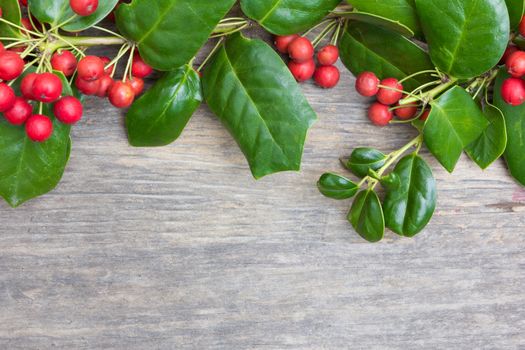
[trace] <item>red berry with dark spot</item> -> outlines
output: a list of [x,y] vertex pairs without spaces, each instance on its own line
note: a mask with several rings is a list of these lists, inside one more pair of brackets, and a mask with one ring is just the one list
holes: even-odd
[[314,74],[314,79],[317,84],[318,85],[323,88],[332,88],[336,86],[339,82],[340,78],[340,72],[338,68],[332,65],[328,66],[321,66],[317,68]]
[[298,82],[303,82],[311,79],[314,74],[316,68],[314,60],[312,59],[303,62],[299,62],[291,61],[287,64],[290,71],[294,77]]
[[35,78],[33,85],[33,94],[36,100],[46,103],[50,103],[55,101],[61,96],[63,87],[62,82],[58,76],[52,73],[42,73]]
[[368,117],[372,123],[378,126],[384,126],[388,125],[393,118],[393,114],[390,110],[388,106],[377,102],[372,104],[368,112]]
[[72,96],[66,96],[61,99],[55,103],[53,111],[58,120],[65,124],[74,124],[78,122],[82,117],[83,111],[83,107],[80,101],[76,98]]
[[374,96],[378,93],[379,89],[379,84],[380,80],[378,78],[374,73],[370,72],[362,72],[357,78],[355,86],[358,93],[363,96],[370,97]]
[[519,78],[525,75],[525,52],[523,51],[516,51],[509,56],[506,61],[506,65],[508,73],[514,77]]
[[275,40],[274,43],[278,51],[284,54],[288,53],[288,48],[291,42],[298,38],[300,36],[296,34],[292,34],[294,35],[279,36],[275,36]]
[[336,46],[332,45],[328,45],[318,51],[317,56],[317,60],[320,65],[327,65],[325,66],[333,65],[338,61],[339,57],[339,50]]
[[153,71],[152,67],[145,63],[140,56],[140,55],[136,54],[133,58],[132,67],[132,76],[140,78],[144,78],[150,75]]
[[403,91],[403,86],[399,83],[397,79],[393,78],[388,78],[380,81],[380,88],[377,94],[377,100],[381,103],[385,105],[392,105],[398,102],[401,98],[403,94],[402,89]]
[[121,81],[115,81],[110,88],[108,92],[108,96],[110,103],[114,106],[118,108],[127,108],[133,103],[135,95],[130,85],[125,83]]
[[311,60],[314,56],[314,48],[310,40],[304,37],[298,37],[289,44],[288,49],[288,53],[290,58],[295,61],[299,63]]
[[513,106],[517,106],[522,104],[525,100],[525,83],[522,79],[516,78],[507,78],[503,83],[501,87],[501,95],[505,102]]
[[52,56],[51,60],[51,64],[53,69],[61,72],[67,77],[69,77],[73,75],[77,67],[78,62],[75,56],[68,50],[65,50],[61,52],[57,52]]
[[70,0],[70,5],[73,11],[74,12],[80,16],[88,16],[92,14],[97,10],[98,6],[98,0]]
[[100,88],[100,79],[98,80],[88,81],[78,77],[75,81],[75,85],[80,92],[86,95],[93,95],[97,94]]
[[50,138],[52,134],[53,130],[53,124],[50,118],[46,116],[38,114],[35,114],[28,118],[25,125],[26,134],[32,141],[39,142],[43,142]]
[[14,91],[11,87],[4,83],[0,83],[0,112],[4,112],[7,111],[13,107],[15,103],[16,97]]
[[21,125],[32,115],[33,108],[24,98],[20,97],[16,97],[15,102],[12,108],[5,112],[4,111],[4,116],[6,120],[10,123],[14,125]]
[[79,61],[77,69],[79,78],[87,81],[91,81],[99,79],[105,74],[105,66],[103,61],[99,57],[95,56],[86,56]]
[[9,81],[18,78],[22,74],[25,64],[24,60],[16,53],[11,51],[5,51],[0,54],[0,79]]

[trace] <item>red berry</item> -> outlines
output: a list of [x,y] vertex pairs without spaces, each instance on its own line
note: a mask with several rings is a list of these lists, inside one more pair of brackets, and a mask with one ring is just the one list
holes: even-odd
[[46,116],[38,114],[35,114],[28,118],[25,125],[26,134],[32,141],[39,142],[43,142],[47,140],[52,135],[53,129],[53,124],[50,118]]
[[59,53],[57,52],[51,57],[51,64],[53,69],[62,72],[67,78],[73,75],[77,67],[77,58],[69,51],[65,50]]
[[77,14],[81,16],[88,16],[92,14],[97,10],[98,6],[98,0],[70,0],[70,5],[73,11]]
[[12,108],[5,112],[4,111],[4,116],[6,120],[10,123],[14,125],[21,125],[31,116],[33,108],[24,98],[20,97],[16,97],[15,102]]
[[377,94],[377,100],[381,103],[387,105],[392,105],[398,102],[401,98],[403,94],[402,89],[403,91],[403,86],[399,83],[397,79],[393,78],[388,78],[381,81],[380,84],[381,86]]
[[103,61],[99,57],[95,56],[86,56],[79,61],[77,69],[79,78],[87,81],[91,81],[96,80],[100,78],[105,74],[104,69],[105,71],[105,66]]
[[23,5],[23,6],[27,6],[28,4],[28,0],[19,0],[19,3]]
[[0,54],[0,79],[5,80],[12,80],[18,78],[22,74],[24,67],[25,63],[21,57],[17,53],[10,51],[5,51]]
[[4,83],[0,83],[0,112],[4,112],[12,108],[15,103],[16,97],[14,92],[12,88],[6,84]]
[[3,43],[0,42],[0,53],[1,53],[5,51],[5,47],[4,47]]
[[275,36],[275,40],[274,42],[276,47],[278,51],[284,54],[288,53],[288,48],[291,42],[298,38],[300,36],[296,34],[292,34],[294,35],[280,36]]
[[65,124],[74,124],[79,121],[82,117],[83,111],[83,107],[80,101],[76,98],[72,96],[66,96],[61,99],[55,103],[53,111],[58,120]]
[[327,65],[327,66],[335,64],[339,58],[339,50],[336,46],[332,45],[328,45],[323,48],[317,53],[317,60],[320,65]]
[[370,97],[374,96],[378,93],[379,89],[378,85],[380,81],[374,73],[370,72],[362,72],[357,78],[355,86],[358,93],[363,96]]
[[522,79],[516,78],[507,78],[503,83],[501,89],[501,95],[505,102],[513,106],[517,106],[522,104],[525,100],[525,83]]
[[519,25],[519,31],[522,36],[525,36],[525,15],[524,18],[523,16]]
[[391,120],[393,119],[393,115],[388,106],[380,103],[376,102],[369,108],[368,115],[369,118],[372,123],[378,126],[384,126],[388,125]]
[[104,75],[103,77],[98,80],[99,84],[98,90],[95,94],[99,97],[106,97],[108,93],[108,91],[110,87],[113,83],[113,79],[108,75]]
[[55,101],[61,96],[63,87],[62,82],[58,76],[52,73],[42,73],[35,78],[33,85],[33,94],[36,100],[46,103],[50,103]]
[[431,112],[431,110],[425,110],[422,114],[420,118],[420,120],[425,121],[427,120]]
[[394,113],[398,118],[402,120],[406,120],[414,118],[417,114],[418,113],[418,109],[417,105],[412,104],[401,107],[397,103]]
[[516,78],[519,78],[525,75],[525,52],[523,51],[516,51],[509,56],[506,61],[506,66],[509,74]]
[[132,69],[132,76],[140,78],[144,78],[150,75],[153,71],[152,67],[145,63],[140,56],[140,55],[136,54],[133,58]]
[[300,62],[290,61],[288,64],[289,69],[292,74],[298,82],[303,82],[311,79],[314,73],[316,68],[314,60],[311,59],[304,62]]
[[88,81],[77,77],[75,81],[75,85],[80,92],[86,95],[93,95],[97,94],[100,88],[100,79],[98,80]]
[[121,81],[115,81],[110,88],[108,92],[108,97],[111,104],[118,108],[127,108],[133,103],[135,95],[130,85],[125,83]]
[[325,88],[332,88],[336,86],[339,82],[340,78],[340,72],[338,68],[332,65],[327,66],[321,66],[317,68],[314,74],[314,80],[320,87]]
[[[114,71],[115,67],[114,64],[106,68],[105,69],[105,74],[110,75],[112,75]],[[106,56],[103,56],[99,58],[103,61],[105,67],[106,66],[111,62],[111,60],[110,58]]]
[[133,77],[133,79],[131,80],[127,80],[127,82],[131,87],[135,95],[136,96],[140,95],[143,92],[145,84],[143,79],[137,77]]
[[38,74],[36,73],[30,73],[26,75],[22,78],[20,90],[21,89],[22,94],[26,99],[35,100],[35,97],[33,91],[33,86],[34,82],[38,76]]
[[22,18],[21,19],[21,23],[24,28],[30,31],[34,31],[34,28],[29,18],[28,17],[24,17]]
[[288,52],[291,59],[299,63],[307,61],[312,59],[314,55],[314,48],[310,40],[304,37],[298,37],[289,44],[288,48]]
[[513,54],[515,52],[519,50],[517,46],[511,44],[509,45],[508,45],[501,59],[500,60],[499,64],[505,64],[509,56]]

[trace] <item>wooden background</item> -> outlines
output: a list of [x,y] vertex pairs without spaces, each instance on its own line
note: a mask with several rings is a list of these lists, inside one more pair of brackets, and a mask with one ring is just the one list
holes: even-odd
[[257,182],[251,178],[246,162],[234,141],[205,106],[198,111],[181,139],[169,147],[154,149],[131,149],[126,140],[122,113],[100,100],[89,100],[85,119],[74,129],[72,158],[62,182],[54,192],[14,210],[0,203],[0,349],[411,349],[524,349],[525,345],[525,192],[508,175],[501,161],[484,173],[465,157],[453,176],[448,174],[427,154],[439,183],[439,203],[436,215],[426,231],[414,239],[403,239],[389,232],[382,243],[368,244],[355,234],[345,218],[350,203],[325,199],[318,192],[314,183],[325,170],[341,171],[338,158],[358,146],[374,146],[389,152],[415,136],[410,127],[373,128],[364,117],[368,101],[355,95],[352,76],[346,71],[338,88],[327,92],[305,83],[304,91],[320,118],[308,137],[302,173],[277,174]]

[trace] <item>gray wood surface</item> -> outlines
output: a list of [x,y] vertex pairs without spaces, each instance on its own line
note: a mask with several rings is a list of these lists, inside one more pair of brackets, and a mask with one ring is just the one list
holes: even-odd
[[320,117],[309,135],[302,172],[281,174],[254,181],[236,144],[208,109],[202,106],[179,141],[169,147],[154,149],[132,149],[126,142],[122,113],[101,100],[89,100],[86,117],[73,131],[74,147],[64,180],[54,192],[14,210],[0,203],[0,349],[525,349],[525,192],[507,174],[502,161],[484,172],[464,158],[453,176],[448,174],[429,157],[439,183],[439,207],[428,229],[415,239],[403,239],[389,232],[383,242],[369,245],[357,236],[344,218],[350,202],[336,202],[321,197],[314,184],[324,170],[341,171],[337,159],[357,146],[370,145],[389,151],[399,147],[415,135],[409,127],[375,128],[365,120],[367,101],[354,94],[352,76],[346,71],[338,88],[326,92],[306,83],[303,90]]

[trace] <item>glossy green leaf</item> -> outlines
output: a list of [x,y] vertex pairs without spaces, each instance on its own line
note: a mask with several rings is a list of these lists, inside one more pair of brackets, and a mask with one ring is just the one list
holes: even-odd
[[525,186],[525,104],[518,106],[512,106],[505,103],[501,96],[501,85],[509,76],[503,67],[499,72],[494,88],[494,105],[500,109],[504,116],[506,124],[508,140],[504,156],[512,176],[523,185]]
[[[427,53],[420,47],[410,40],[402,35],[367,23],[355,21],[349,21],[348,25],[343,34],[339,45],[342,61],[353,74],[357,75],[365,71],[373,71],[379,78],[394,77],[400,79],[417,72],[434,68]],[[404,84],[407,89],[413,89],[429,81],[430,77],[426,75],[420,75],[406,81]]]
[[187,65],[174,71],[167,73],[146,93],[135,102],[127,113],[126,122],[130,145],[141,147],[163,146],[171,143],[179,137],[195,111],[200,105],[202,101],[201,85],[198,73],[191,66]]
[[431,152],[448,171],[452,172],[461,155],[464,148],[479,137],[489,124],[480,108],[472,98],[463,88],[457,86],[445,92],[439,99],[431,103],[432,107],[431,112],[424,128],[424,137],[425,143]]
[[[48,23],[52,26],[56,26],[65,23],[61,28],[64,30],[74,32],[80,31],[88,28],[96,24],[104,19],[114,9],[118,2],[118,0],[109,0],[99,1],[99,5],[96,11],[91,16],[79,16],[74,13],[71,8],[68,0],[29,0],[28,4],[32,14],[35,17],[42,23]],[[72,19],[74,15],[76,17]]]
[[356,231],[361,237],[370,242],[378,242],[384,237],[385,224],[383,210],[377,194],[371,189],[360,192],[357,196],[348,215],[348,219]]
[[173,70],[189,62],[206,42],[218,23],[228,12],[236,0],[160,0],[153,1],[149,0],[135,0],[129,4],[121,4],[116,12],[117,25],[122,34],[129,39],[137,42],[141,56],[145,61],[158,70]]
[[366,12],[390,19],[396,21],[409,28],[411,31],[419,36],[421,33],[421,29],[416,12],[414,0],[347,0],[354,8],[361,12]]
[[525,1],[523,0],[505,0],[509,14],[511,28],[517,28],[519,25],[523,16],[525,9]]
[[350,198],[354,196],[357,192],[359,188],[355,183],[348,179],[342,176],[335,174],[330,173],[326,173],[321,176],[318,182],[318,188],[321,193],[325,196],[333,199],[342,200]]
[[[21,15],[20,6],[18,0],[0,0],[0,7],[2,10],[2,15],[4,19],[21,27]],[[9,25],[9,24],[0,21],[0,37],[11,37],[15,38],[23,36],[18,28]]]
[[356,175],[360,177],[364,177],[368,175],[370,170],[377,171],[386,163],[387,157],[385,154],[378,150],[370,148],[356,148],[352,153],[349,159],[346,163],[346,167],[350,170]]
[[473,142],[466,147],[466,152],[472,160],[476,162],[482,169],[486,169],[495,161],[503,155],[507,145],[507,136],[505,120],[501,111],[496,107],[490,104],[486,103],[483,108],[484,115],[490,123],[480,136]]
[[429,222],[435,210],[437,198],[436,182],[430,168],[424,160],[415,154],[411,154],[400,160],[393,171],[399,180],[399,186],[386,186],[387,190],[385,200],[383,204],[386,226],[398,234],[407,237],[412,237],[419,233]]
[[203,74],[203,91],[208,105],[233,135],[249,162],[253,175],[257,178],[280,171],[299,170],[307,131],[316,119],[315,113],[308,103],[290,72],[278,54],[269,46],[261,40],[251,40],[236,34],[230,37],[212,59]]
[[341,2],[339,0],[241,0],[241,6],[242,10],[247,16],[256,21],[267,30],[273,34],[284,35],[299,33],[311,27],[320,21]]
[[384,17],[383,17],[370,13],[355,11],[350,12],[338,13],[338,15],[347,19],[368,23],[385,29],[390,31],[394,31],[405,36],[409,37],[413,37],[415,34],[411,29],[400,22]]
[[487,71],[496,65],[504,53],[509,37],[509,18],[506,5],[504,0],[415,0],[417,10],[433,62],[440,70],[457,78],[470,78],[475,77]]

